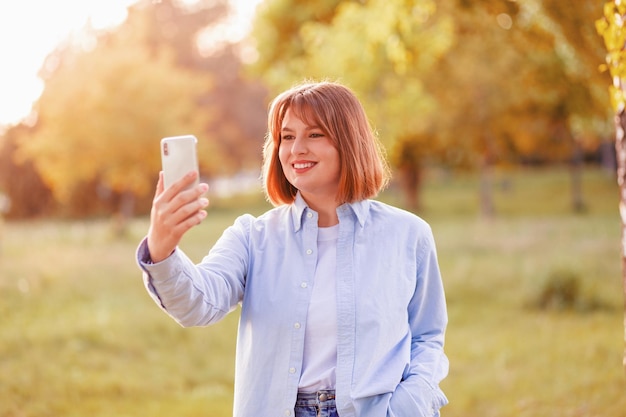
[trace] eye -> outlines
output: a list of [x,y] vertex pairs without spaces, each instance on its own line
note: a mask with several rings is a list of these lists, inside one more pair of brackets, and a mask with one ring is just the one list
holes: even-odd
[[314,132],[310,134],[310,137],[313,138],[320,138],[326,136],[322,133],[318,132]]
[[281,140],[286,140],[286,141],[295,139],[295,136],[290,134],[285,134],[281,135]]

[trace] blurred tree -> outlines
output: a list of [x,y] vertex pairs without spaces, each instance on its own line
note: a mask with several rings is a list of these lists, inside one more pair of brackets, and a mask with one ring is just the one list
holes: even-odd
[[[621,246],[622,277],[623,283],[624,298],[626,301],[626,28],[623,24],[626,20],[626,4],[619,0],[610,0],[605,3],[603,16],[596,21],[596,27],[598,32],[603,38],[607,53],[605,66],[609,71],[613,81],[609,88],[612,106],[615,113],[616,144],[617,162],[617,181],[619,186],[620,196],[619,210],[621,218],[621,231],[622,235]],[[626,303],[625,305],[624,335],[626,340]],[[626,372],[626,346],[623,358],[623,365]]]
[[221,39],[220,27],[233,11],[227,0],[201,0],[186,6],[175,0],[162,0],[158,2],[144,0],[131,10],[128,21],[130,25],[136,20],[146,17],[147,44],[152,51],[157,51],[165,47],[173,51],[176,64],[183,68],[211,75],[214,82],[210,89],[200,92],[198,106],[201,112],[204,108],[217,114],[208,121],[199,140],[211,142],[214,149],[220,155],[219,163],[204,167],[203,173],[212,175],[221,174],[231,174],[241,170],[260,169],[261,149],[266,128],[266,109],[267,91],[258,80],[246,77],[242,60],[241,41]]
[[439,160],[450,166],[465,168],[478,168],[481,174],[479,194],[481,213],[486,216],[492,216],[495,211],[491,189],[491,171],[493,164],[504,159],[507,152],[512,152],[510,138],[519,127],[512,108],[524,93],[520,84],[514,81],[523,60],[513,43],[511,27],[506,24],[503,28],[494,17],[498,15],[507,16],[512,20],[519,14],[517,3],[488,1],[480,3],[468,1],[448,1],[440,3],[437,16],[452,16],[454,23],[453,37],[450,52],[437,61],[432,71],[421,75],[430,94],[436,97],[438,111],[433,114],[430,121],[437,139]]
[[[439,3],[441,13],[454,16],[455,38],[453,50],[437,63],[434,71],[424,75],[431,94],[438,98],[440,110],[434,120],[440,143],[444,145],[441,155],[448,156],[447,150],[453,149],[453,160],[467,161],[472,166],[479,165],[481,173],[481,206],[483,214],[490,215],[494,210],[490,190],[490,173],[492,165],[520,161],[581,161],[583,142],[590,148],[597,148],[606,129],[606,94],[599,87],[602,78],[592,75],[600,61],[598,40],[580,45],[572,45],[562,36],[559,27],[543,10],[541,2],[529,0],[516,2],[490,1],[481,2],[461,0]],[[580,2],[580,8],[560,2],[571,10],[561,20],[567,28],[571,21],[584,22],[592,2]],[[572,201],[575,211],[583,208],[579,175],[573,175]],[[588,22],[582,31],[589,32]],[[466,140],[458,141],[460,133]]]
[[502,0],[388,1],[326,0],[315,9],[304,6],[297,0],[267,0],[260,10],[255,28],[261,58],[255,67],[273,89],[281,89],[299,77],[340,79],[350,85],[362,99],[387,148],[414,208],[419,206],[419,185],[422,166],[430,160],[455,167],[480,168],[482,173],[481,200],[482,213],[489,215],[494,212],[489,183],[489,173],[493,164],[528,160],[555,161],[568,159],[574,144],[588,140],[590,148],[598,145],[598,126],[606,125],[606,94],[598,85],[602,78],[590,75],[598,65],[598,41],[585,36],[585,44],[575,46],[575,36],[563,36],[581,22],[587,22],[583,32],[588,33],[589,22],[584,18],[594,7],[593,0],[586,0],[580,9],[564,1],[551,1],[550,10],[558,6],[572,8],[563,16],[548,14],[538,0],[506,1]]
[[326,1],[307,6],[304,1],[267,1],[260,7],[254,33],[258,43],[260,59],[255,63],[255,69],[275,92],[303,78],[324,79],[337,79],[350,86],[359,96],[384,144],[391,152],[391,159],[399,170],[401,182],[407,196],[407,204],[416,209],[419,205],[419,193],[413,191],[419,189],[421,166],[426,156],[432,153],[435,146],[428,121],[435,110],[433,97],[427,94],[419,74],[429,71],[439,57],[449,50],[452,22],[444,17],[436,21],[431,19],[436,10],[434,1],[412,1],[390,2],[384,0],[360,1]]
[[602,43],[589,16],[599,16],[602,12],[602,3],[594,0],[586,0],[577,2],[574,8],[570,2],[559,0],[526,1],[530,3],[529,11],[536,7],[534,3],[541,3],[541,14],[548,17],[542,27],[554,34],[556,52],[562,62],[563,76],[551,80],[551,91],[558,91],[563,98],[556,106],[557,110],[557,128],[555,136],[564,136],[570,145],[572,173],[572,205],[575,210],[579,211],[584,209],[581,180],[582,155],[588,149],[598,149],[605,136],[609,135],[610,113],[607,109],[609,99],[605,85],[610,82],[608,74],[597,71],[598,66],[603,63],[604,55]]
[[[58,50],[48,58],[41,75],[45,82],[45,88],[35,107],[38,117],[33,133],[21,142],[20,152],[23,158],[31,158],[45,181],[59,200],[67,202],[75,189],[83,184],[96,183],[124,196],[120,204],[120,212],[124,218],[132,214],[134,195],[145,195],[153,191],[155,175],[160,169],[158,139],[164,136],[201,131],[206,119],[213,116],[208,112],[200,113],[195,111],[195,97],[210,86],[210,78],[183,70],[173,65],[170,51],[163,49],[157,54],[149,52],[144,46],[141,31],[131,27],[127,27],[101,37],[91,34],[92,38],[81,39],[83,45],[71,44]],[[215,155],[206,151],[202,155]]]
[[32,161],[57,198],[64,202],[66,215],[83,215],[106,211],[112,203],[119,203],[119,212],[130,215],[138,198],[141,203],[140,212],[146,212],[160,165],[157,143],[160,137],[185,133],[195,133],[199,140],[199,155],[202,175],[208,177],[236,172],[243,169],[259,169],[262,143],[266,124],[266,91],[258,81],[247,79],[243,73],[242,57],[236,43],[226,42],[208,52],[199,49],[199,39],[204,31],[220,25],[230,12],[227,0],[200,0],[194,3],[166,0],[158,1],[143,0],[128,9],[128,17],[122,25],[108,32],[96,32],[87,27],[83,33],[67,41],[48,57],[40,73],[45,82],[45,90],[35,109],[38,115],[35,127],[26,134],[19,149],[21,160]]
[[[33,165],[32,161],[19,161],[15,158],[19,137],[25,134],[30,128],[23,124],[10,127],[2,136],[0,140],[0,195],[4,194],[9,201],[9,205],[5,213],[7,218],[14,219],[35,217],[47,215],[56,207],[52,194],[39,175]],[[2,209],[0,209],[0,216],[2,216]]]

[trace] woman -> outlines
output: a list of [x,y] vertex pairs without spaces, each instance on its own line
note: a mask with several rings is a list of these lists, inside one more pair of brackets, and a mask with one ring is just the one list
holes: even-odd
[[355,95],[342,84],[323,82],[299,85],[279,95],[270,106],[267,135],[264,150],[264,179],[266,195],[275,207],[259,217],[242,215],[228,228],[200,264],[194,265],[177,246],[184,233],[205,218],[207,184],[184,190],[196,178],[193,172],[165,191],[160,177],[152,209],[150,229],[137,254],[147,289],[158,305],[183,326],[202,326],[217,322],[241,304],[236,357],[234,417],[314,416],[395,417],[436,416],[447,401],[437,384],[447,375],[448,362],[443,350],[447,313],[433,236],[428,224],[411,213],[371,200],[387,183],[388,173],[378,142]]

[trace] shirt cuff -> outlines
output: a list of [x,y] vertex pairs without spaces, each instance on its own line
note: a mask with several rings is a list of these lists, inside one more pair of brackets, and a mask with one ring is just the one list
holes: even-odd
[[147,237],[145,237],[138,246],[136,253],[136,260],[141,269],[147,273],[153,278],[157,275],[163,275],[158,273],[161,271],[170,271],[176,263],[178,247],[166,258],[160,262],[154,263],[151,258],[147,243]]

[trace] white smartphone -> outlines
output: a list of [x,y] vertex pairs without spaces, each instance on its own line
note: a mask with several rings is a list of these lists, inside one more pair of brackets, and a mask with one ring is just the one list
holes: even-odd
[[[193,170],[199,172],[197,153],[197,140],[195,136],[191,135],[184,135],[182,136],[168,137],[161,139],[161,156],[165,190],[189,172]],[[192,186],[199,184],[198,177]]]

